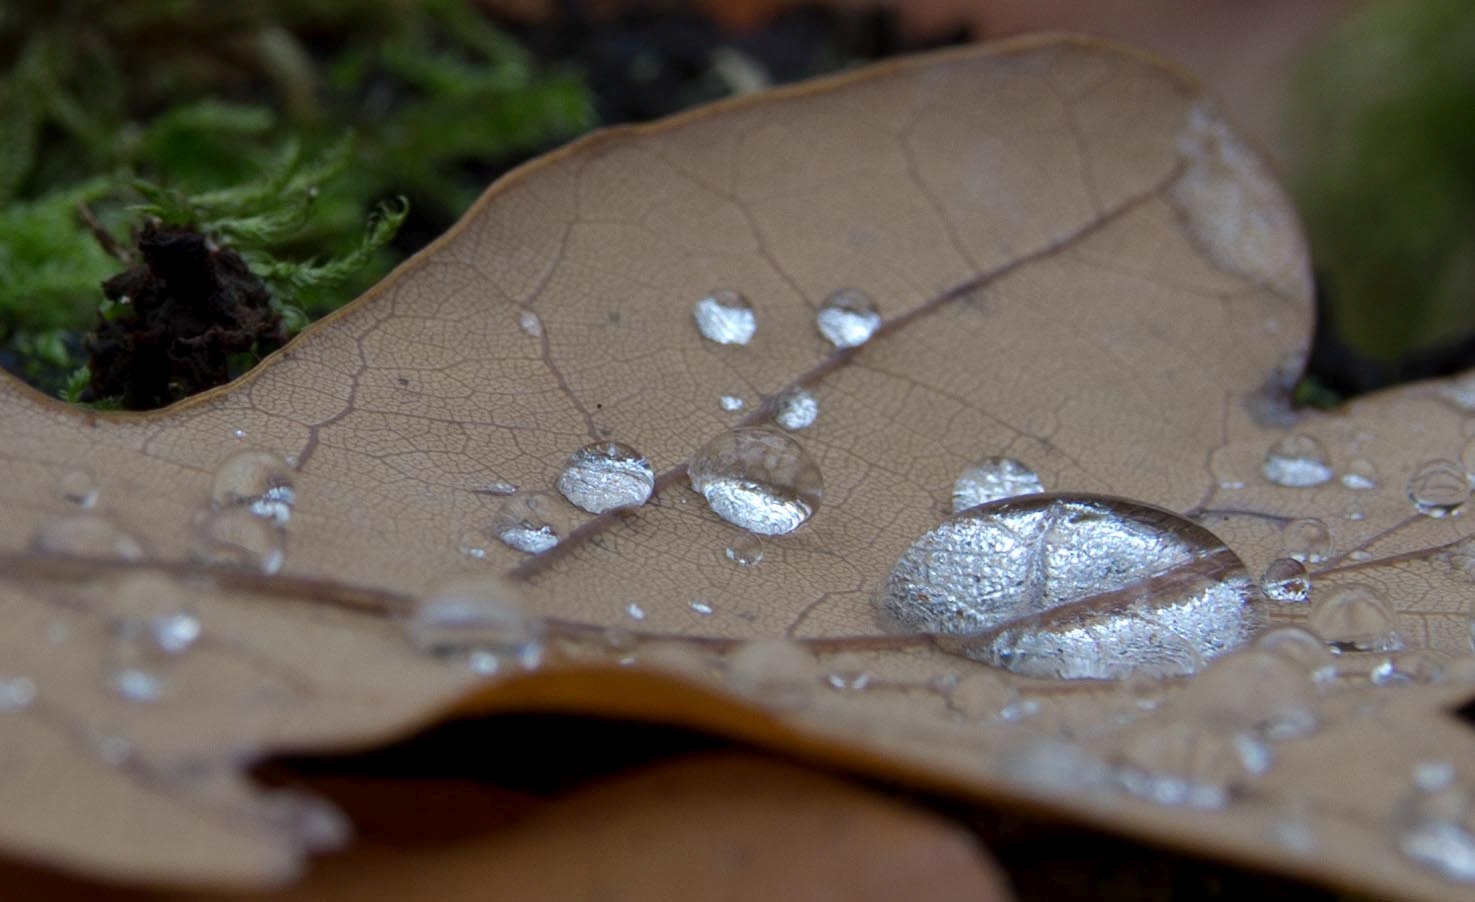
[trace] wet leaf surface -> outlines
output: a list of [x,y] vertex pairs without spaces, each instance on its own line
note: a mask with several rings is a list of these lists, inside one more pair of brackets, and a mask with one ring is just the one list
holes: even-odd
[[[66,410],[4,383],[4,587],[14,626],[6,698],[35,697],[0,719],[19,764],[0,769],[0,835],[13,852],[116,874],[243,881],[281,879],[308,842],[284,816],[257,846],[194,829],[205,801],[251,797],[232,768],[263,749],[361,743],[447,710],[565,710],[679,722],[989,802],[1039,808],[1127,834],[1338,885],[1407,898],[1455,897],[1463,888],[1399,847],[1411,792],[1414,766],[1451,761],[1455,788],[1469,781],[1475,735],[1447,712],[1471,693],[1469,515],[1459,503],[1414,504],[1407,485],[1433,459],[1461,461],[1474,391],[1459,381],[1399,388],[1329,414],[1291,412],[1285,394],[1305,355],[1312,312],[1306,256],[1293,213],[1270,173],[1193,86],[1149,60],[1089,43],[1052,39],[924,58],[585,140],[500,182],[454,231],[350,308],[308,332],[243,382],[151,416],[111,417]],[[1017,460],[1054,493],[1118,497],[1208,530],[1250,575],[1299,552],[1313,584],[1308,604],[1250,601],[1270,626],[1338,624],[1336,676],[1309,687],[1311,672],[1249,666],[1228,647],[1197,654],[1193,676],[1060,681],[1021,675],[964,657],[929,635],[891,631],[872,600],[904,552],[951,515],[954,482],[982,459]],[[735,427],[768,427],[800,390],[813,397],[813,421],[792,436],[823,478],[800,494],[802,466],[765,451],[728,476],[727,511],[806,500],[808,522],[756,539],[691,488],[685,469],[703,447]],[[195,599],[201,632],[164,685],[117,675],[116,636],[129,633],[109,611],[120,579],[152,567]],[[564,502],[554,486],[577,449],[616,441],[651,463],[654,493],[645,505],[592,514]],[[466,608],[467,640],[416,651],[394,624],[456,574],[502,577]],[[280,496],[211,501],[216,468],[243,449],[277,454],[294,472],[285,521]],[[150,769],[191,758],[211,779],[145,781],[69,736],[126,735]],[[754,330],[746,345],[704,339],[698,302],[728,289],[751,303]],[[881,319],[859,344],[826,337],[826,301],[844,288],[862,291]],[[1333,479],[1285,480],[1266,454],[1296,435],[1315,439]],[[1221,665],[1308,703],[1291,711],[1225,703]],[[508,503],[559,544],[531,557],[503,538]],[[50,653],[34,637],[67,617],[86,638]],[[1119,579],[1075,599],[1089,611],[1128,603]],[[1085,624],[1080,655],[1122,653],[1111,631]],[[1397,645],[1439,657],[1392,666],[1410,679],[1373,679]],[[309,696],[272,695],[273,671],[311,674]],[[172,830],[215,845],[170,858],[157,838]],[[1128,578],[1148,595],[1173,580],[1173,563]],[[117,794],[118,820],[91,817],[94,784]],[[59,792],[78,806],[71,821],[37,813]],[[1182,638],[1170,619],[1148,619],[1159,650]],[[72,522],[47,527],[44,556],[30,551],[35,531],[71,510]],[[1377,603],[1331,603],[1357,584]]]

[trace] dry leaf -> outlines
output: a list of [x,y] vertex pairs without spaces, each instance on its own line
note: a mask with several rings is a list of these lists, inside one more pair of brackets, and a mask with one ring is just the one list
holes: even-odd
[[[1311,304],[1306,255],[1293,213],[1269,172],[1190,83],[1153,62],[1090,42],[1052,38],[921,58],[584,140],[500,182],[454,231],[350,308],[313,329],[238,385],[160,413],[131,417],[79,414],[5,383],[6,546],[21,550],[91,472],[103,510],[182,580],[190,553],[275,564],[243,523],[195,519],[211,497],[212,471],[235,452],[253,448],[296,461],[282,573],[197,591],[222,661],[193,664],[207,704],[107,702],[81,674],[104,670],[105,582],[134,569],[16,553],[6,559],[14,619],[38,629],[58,609],[87,620],[92,639],[22,659],[42,703],[1,719],[13,756],[38,759],[103,725],[165,759],[195,756],[227,775],[234,751],[338,743],[397,729],[468,679],[393,642],[384,619],[450,573],[506,574],[548,630],[545,660],[531,675],[488,683],[462,710],[535,707],[671,719],[998,802],[1038,806],[1138,837],[1371,892],[1414,898],[1454,897],[1461,887],[1399,853],[1395,816],[1410,817],[1408,774],[1417,763],[1425,785],[1465,773],[1475,740],[1446,710],[1469,692],[1467,517],[1417,513],[1404,485],[1427,460],[1460,456],[1475,390],[1456,382],[1400,388],[1329,415],[1290,412],[1284,399],[1308,345]],[[954,479],[982,457],[1022,460],[1049,490],[1130,498],[1059,502],[1039,516],[1081,526],[1082,547],[1052,531],[1061,553],[1138,560],[1137,538],[1158,566],[1060,586],[1070,608],[968,641],[886,633],[871,599],[910,546],[949,517]],[[1250,619],[1216,592],[1284,555],[1288,543],[1313,557],[1314,599],[1351,584],[1372,586],[1394,610],[1403,642],[1445,658],[1404,658],[1373,682],[1382,654],[1348,651],[1330,683],[1253,655],[1194,679],[1044,680],[974,662],[960,651],[1011,664],[1059,639],[1074,616],[1072,661],[1139,656],[1118,640],[1143,635],[1181,667],[1195,656],[1172,646],[1183,609],[1198,653],[1241,627],[1306,622],[1308,606],[1253,600]],[[171,779],[143,786],[73,741],[69,765],[1,771],[3,841],[14,851],[114,873],[245,880],[282,875],[280,856],[240,853],[124,865],[118,850],[195,827],[197,795]],[[782,393],[803,387],[817,398],[818,419],[795,435],[824,475],[824,500],[807,526],[760,542],[716,516],[685,479],[685,466],[714,435],[771,420]],[[655,496],[635,511],[583,514],[552,491],[572,451],[608,439],[631,445],[655,465]],[[255,679],[227,675],[264,657],[324,680],[310,703],[248,718]],[[823,299],[847,286],[874,297],[884,323],[867,344],[839,351],[815,327]],[[721,288],[750,298],[757,327],[748,346],[705,341],[692,320],[695,301]],[[1269,446],[1297,433],[1319,438],[1329,462],[1301,460],[1300,475],[1364,477],[1300,488],[1270,483],[1262,471]],[[564,538],[553,550],[530,558],[494,540],[508,491]],[[77,823],[101,805],[82,785],[127,786],[126,814]],[[64,835],[34,813],[62,794],[78,808]],[[968,516],[997,539],[1003,519],[1036,516],[1018,505]],[[341,703],[357,679],[374,679],[370,713]],[[498,667],[534,666],[529,635]],[[1207,586],[1209,602],[1152,608]],[[1106,547],[1089,538],[1101,524],[1120,526]],[[1001,557],[965,561],[992,573]],[[363,601],[363,614],[323,607]]]

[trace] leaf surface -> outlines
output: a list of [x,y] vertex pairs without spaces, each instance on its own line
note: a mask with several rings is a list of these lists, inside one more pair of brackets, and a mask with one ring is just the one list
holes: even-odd
[[[1273,767],[1234,779],[1228,803],[1206,811],[1030,775],[1060,743],[1108,765],[1143,733],[1202,723],[1211,709],[1188,680],[1109,682],[1024,679],[882,627],[871,598],[901,554],[948,514],[954,478],[984,456],[1023,460],[1052,491],[1114,495],[1193,517],[1257,573],[1285,551],[1285,525],[1312,516],[1329,524],[1334,550],[1312,573],[1318,594],[1354,581],[1382,591],[1409,646],[1468,659],[1465,518],[1417,515],[1403,485],[1426,460],[1460,456],[1469,398],[1458,382],[1400,388],[1329,414],[1291,412],[1286,399],[1309,342],[1311,303],[1306,252],[1293,212],[1270,172],[1191,83],[1154,62],[1088,41],[1049,38],[921,58],[583,140],[498,183],[454,230],[359,301],[311,330],[239,384],[153,415],[103,416],[68,411],[4,382],[7,599],[24,649],[70,595],[92,639],[20,659],[42,699],[66,704],[64,727],[45,723],[50,702],[0,720],[37,769],[0,773],[0,788],[91,799],[51,753],[66,732],[123,734],[153,762],[193,756],[230,775],[233,751],[353,743],[398,731],[461,698],[460,710],[553,709],[668,719],[998,802],[1038,806],[1136,836],[1372,892],[1441,899],[1459,888],[1402,858],[1389,840],[1389,821],[1417,761],[1472,761],[1472,733],[1445,711],[1470,690],[1454,681],[1383,688],[1366,679],[1378,656],[1344,655],[1342,677],[1317,691],[1318,730],[1273,744]],[[201,699],[127,705],[98,693],[110,581],[141,566],[26,555],[34,528],[63,509],[58,487],[79,467],[96,477],[100,510],[135,533],[168,578],[193,587],[201,569],[187,563],[219,463],[246,447],[294,460],[297,502],[286,530],[285,577],[221,577],[197,591],[206,637],[219,637],[178,681]],[[757,564],[738,567],[726,553],[745,534],[717,517],[684,478],[693,453],[723,429],[769,422],[774,396],[802,386],[819,400],[816,423],[795,435],[824,473],[825,496],[810,524],[763,542]],[[98,756],[75,751],[70,769],[124,793],[129,824],[35,821],[35,801],[0,807],[0,832],[13,850],[115,873],[244,881],[283,876],[282,840],[147,860],[157,830],[193,831],[197,816],[166,808],[181,783],[138,785]],[[464,693],[471,676],[413,651],[391,621],[444,577],[464,573],[503,574],[549,630],[548,657],[537,671]],[[572,450],[609,439],[635,447],[655,466],[656,494],[636,510],[593,515],[564,504],[551,487]],[[1371,460],[1376,488],[1276,486],[1261,475],[1266,448],[1293,432],[1318,436],[1338,473]],[[532,558],[494,541],[489,530],[507,499],[502,484],[549,494],[563,542]],[[823,299],[850,286],[876,299],[884,325],[863,347],[836,351],[814,326]],[[716,289],[737,289],[753,303],[758,327],[750,346],[706,342],[691,319],[694,302]],[[258,659],[314,675],[308,697],[261,701]],[[1273,625],[1305,622],[1306,607],[1258,602]],[[1311,844],[1281,840],[1290,822]]]

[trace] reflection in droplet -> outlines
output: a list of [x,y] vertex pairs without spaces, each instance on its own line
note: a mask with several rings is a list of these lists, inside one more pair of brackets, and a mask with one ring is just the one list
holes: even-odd
[[1475,793],[1468,784],[1457,777],[1453,768],[1446,764],[1441,767],[1424,766],[1416,771],[1412,787],[1396,809],[1390,822],[1392,839],[1399,852],[1411,861],[1449,880],[1462,883],[1475,883]]
[[1337,679],[1336,657],[1321,637],[1301,627],[1288,625],[1273,628],[1259,635],[1253,644],[1254,649],[1279,656],[1296,666],[1315,683],[1325,683]]
[[732,690],[773,708],[787,710],[799,708],[809,704],[818,685],[818,674],[814,658],[799,643],[782,639],[761,639],[744,643],[726,659],[726,682]]
[[1026,675],[1055,678],[1121,678],[1135,671],[1164,677],[1192,672],[1201,662],[1247,643],[1264,618],[1254,585],[1237,556],[1209,531],[1173,513],[1123,499],[1091,495],[1043,494],[1001,500],[953,515],[913,544],[893,568],[875,600],[884,619],[910,631],[958,637],[943,643],[970,657]]
[[290,518],[295,500],[293,471],[280,456],[269,452],[248,450],[235,453],[222,462],[215,471],[211,492],[211,503],[218,508],[247,507],[255,516],[271,520],[279,526],[286,524]]
[[796,388],[784,392],[775,398],[773,403],[775,420],[780,427],[792,431],[797,431],[808,427],[814,423],[818,413],[818,402],[812,393],[802,388]]
[[492,530],[504,544],[516,550],[531,554],[542,553],[557,545],[560,538],[552,523],[552,501],[543,493],[509,496],[492,520]]
[[592,513],[601,514],[611,510],[641,506],[648,500],[654,488],[655,477],[649,461],[633,448],[618,442],[599,442],[583,447],[572,454],[557,481],[558,490],[574,505]]
[[1344,487],[1354,490],[1369,490],[1377,488],[1378,478],[1375,466],[1369,461],[1365,459],[1354,459],[1346,467],[1340,481]]
[[1371,587],[1358,584],[1350,584],[1331,588],[1324,594],[1318,592],[1309,616],[1308,624],[1313,631],[1334,647],[1358,651],[1388,652],[1402,649],[1404,644],[1396,629],[1394,617],[1383,598]]
[[963,471],[954,484],[952,498],[952,509],[955,513],[977,505],[1005,498],[1044,492],[1044,487],[1038,475],[1019,461],[1005,457],[987,457]]
[[710,616],[715,612],[713,607],[710,603],[697,599],[699,600],[692,600],[688,605],[691,611],[696,614],[703,617]]
[[734,537],[725,550],[726,559],[740,566],[754,566],[763,560],[762,542],[758,537],[749,533],[744,533]]
[[99,490],[92,473],[85,469],[76,468],[66,471],[61,477],[59,486],[62,497],[66,502],[80,509],[89,509],[95,506],[99,494]]
[[1282,537],[1285,556],[1304,563],[1316,563],[1324,561],[1330,556],[1332,548],[1332,538],[1329,528],[1322,520],[1314,518],[1301,518],[1290,522],[1283,528]]
[[529,337],[540,338],[544,335],[543,325],[539,316],[533,311],[524,309],[520,311],[518,320],[520,330]]
[[698,451],[688,467],[688,475],[694,489],[705,498],[714,512],[728,522],[761,535],[785,535],[807,522],[818,508],[823,489],[819,468],[798,443],[786,433],[772,429],[756,427],[731,430],[716,437]]
[[635,602],[631,602],[626,605],[625,612],[628,617],[633,620],[640,621],[645,619],[647,615],[643,607],[639,604]]
[[495,576],[454,577],[437,586],[419,600],[404,625],[408,637],[418,649],[441,657],[462,658],[473,655],[474,669],[481,673],[495,672],[506,661],[527,669],[536,668],[542,657],[544,627],[542,621],[530,616],[521,609],[515,588]]
[[698,330],[707,339],[722,345],[747,345],[752,339],[756,329],[756,317],[751,305],[740,293],[730,290],[719,290],[697,301],[693,313]]
[[745,403],[741,397],[730,395],[722,395],[719,400],[719,405],[724,411],[731,412],[741,411],[744,407]]
[[285,537],[275,520],[259,517],[248,507],[229,507],[216,510],[201,510],[194,520],[195,535],[191,548],[191,558],[202,564],[253,569],[269,575],[280,571],[285,561]]
[[1267,451],[1261,470],[1266,478],[1274,484],[1289,487],[1309,487],[1324,483],[1331,479],[1334,473],[1328,461],[1326,450],[1320,441],[1313,436],[1298,434],[1285,437],[1273,444]]
[[1437,459],[1426,462],[1418,467],[1410,477],[1407,486],[1407,494],[1417,510],[1426,516],[1440,518],[1457,513],[1470,496],[1471,488],[1464,467],[1450,460]]
[[30,678],[23,676],[6,676],[0,678],[0,714],[21,712],[29,708],[36,698],[37,692],[35,684]]
[[1245,649],[1227,655],[1215,662],[1190,682],[1184,694],[1185,705],[1197,717],[1213,720],[1237,731],[1247,730],[1267,739],[1278,741],[1307,736],[1315,731],[1318,723],[1316,692],[1309,675],[1299,666],[1287,658],[1262,649]]
[[1447,659],[1439,653],[1425,649],[1413,649],[1392,654],[1380,661],[1369,675],[1370,682],[1382,686],[1405,685],[1427,685],[1443,683],[1446,679]]
[[105,515],[91,512],[64,515],[43,521],[33,535],[31,545],[33,550],[46,553],[127,560],[141,560],[145,552],[140,541]]
[[820,307],[816,319],[816,323],[821,334],[837,348],[850,348],[859,346],[870,340],[882,323],[874,301],[864,293],[853,289],[842,289],[831,294]]
[[1280,558],[1269,564],[1261,580],[1261,589],[1269,599],[1282,603],[1303,603],[1308,600],[1311,589],[1311,581],[1304,563],[1293,558]]

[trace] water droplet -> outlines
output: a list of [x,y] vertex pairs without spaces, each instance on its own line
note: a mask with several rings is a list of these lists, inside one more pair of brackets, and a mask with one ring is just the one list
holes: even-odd
[[1402,685],[1424,685],[1445,683],[1448,660],[1439,653],[1424,649],[1414,649],[1393,654],[1382,660],[1369,674],[1370,681],[1379,686]]
[[798,443],[786,433],[773,429],[754,427],[731,430],[716,437],[699,450],[688,467],[688,475],[694,489],[705,498],[714,512],[723,519],[746,530],[763,535],[788,534],[807,522],[818,508],[823,489],[819,468]]
[[735,537],[726,549],[725,554],[726,559],[740,566],[753,566],[762,561],[764,555],[761,541],[755,535],[744,533]]
[[1176,514],[1123,499],[1092,495],[1043,494],[1001,500],[955,514],[913,544],[893,568],[875,601],[884,618],[911,631],[959,637],[947,644],[970,657],[1029,676],[1061,678],[1120,678],[1136,671],[1161,677],[1192,672],[1200,662],[1247,643],[1263,619],[1256,590],[1238,557],[1210,532]]
[[540,338],[544,335],[543,325],[539,316],[531,310],[521,310],[518,320],[520,330],[529,337]]
[[1295,813],[1285,813],[1276,817],[1270,828],[1270,837],[1276,844],[1295,854],[1305,856],[1313,855],[1319,850],[1320,844],[1312,824],[1302,815]]
[[246,438],[247,433],[244,429],[238,428],[234,428],[231,433],[234,438],[240,440]]
[[755,313],[750,303],[738,292],[730,290],[719,290],[697,301],[694,308],[694,317],[700,333],[708,340],[725,345],[747,345],[752,339],[756,329]]
[[467,529],[462,532],[458,540],[458,551],[462,554],[477,560],[484,560],[491,551],[491,540],[483,531],[475,529]]
[[723,395],[719,400],[720,405],[723,410],[729,412],[736,412],[742,410],[745,405],[745,403],[741,397],[730,395]]
[[0,678],[0,713],[15,713],[27,710],[37,697],[37,692],[34,682],[26,676],[8,676]]
[[803,707],[809,703],[818,682],[817,671],[813,657],[797,642],[781,639],[761,639],[744,643],[726,659],[726,683],[734,691],[775,708],[789,710]]
[[831,294],[820,307],[816,320],[820,333],[837,348],[851,348],[859,346],[870,340],[882,323],[874,301],[864,293],[853,289],[842,289]]
[[183,610],[152,617],[146,623],[146,629],[154,644],[166,654],[175,655],[184,653],[198,640],[202,632],[201,622],[192,614]]
[[335,806],[321,797],[295,789],[272,789],[259,794],[252,800],[256,815],[271,825],[273,831],[286,834],[304,851],[315,853],[335,851],[346,846],[352,837],[351,821]]
[[774,401],[774,413],[776,422],[783,428],[792,431],[802,430],[813,424],[818,415],[818,402],[813,394],[802,388],[794,388],[779,395]]
[[94,507],[100,492],[92,473],[85,469],[72,469],[65,472],[60,479],[59,486],[62,497],[66,502],[84,510]]
[[1364,459],[1354,459],[1347,466],[1340,480],[1343,486],[1352,490],[1371,490],[1378,487],[1378,479],[1376,469],[1372,463]]
[[526,669],[535,668],[542,659],[544,624],[522,610],[514,588],[500,578],[492,576],[455,577],[439,585],[420,599],[404,625],[410,641],[422,651],[444,657],[463,659],[480,652],[478,660],[470,662],[479,673],[495,672],[503,662],[513,662]]
[[1410,477],[1407,486],[1407,494],[1419,512],[1430,517],[1439,518],[1455,514],[1470,497],[1471,488],[1464,467],[1446,459],[1437,459],[1421,464]]
[[1221,480],[1219,483],[1219,488],[1225,490],[1241,490],[1246,487],[1246,483],[1240,480]]
[[1271,562],[1261,579],[1261,588],[1265,595],[1272,600],[1282,603],[1303,603],[1308,600],[1311,589],[1311,581],[1306,568],[1300,561],[1292,558],[1281,558]]
[[1392,839],[1398,851],[1411,861],[1449,880],[1464,883],[1475,883],[1475,794],[1466,783],[1457,779],[1452,767],[1446,766],[1437,770],[1426,766],[1427,773],[1415,776],[1413,786],[1395,810],[1390,822]]
[[508,482],[502,481],[496,481],[488,484],[479,490],[479,493],[496,496],[506,496],[515,494],[518,491],[516,486]]
[[1266,749],[1230,730],[1192,721],[1175,721],[1167,723],[1150,723],[1128,735],[1114,757],[1117,762],[1115,773],[1118,784],[1129,793],[1157,804],[1211,810],[1226,808],[1234,788],[1266,765]]
[[192,559],[204,564],[254,569],[269,575],[280,571],[285,562],[285,538],[275,519],[258,517],[247,507],[233,507],[216,510],[202,510],[195,518],[195,535],[191,550]]
[[1162,680],[1142,673],[1133,673],[1120,680],[1115,690],[1114,694],[1123,701],[1129,712],[1126,719],[1137,719],[1134,712],[1157,710],[1167,698],[1167,692]]
[[107,687],[120,697],[133,703],[148,703],[157,701],[162,698],[166,690],[166,680],[160,675],[137,667],[124,667],[108,671],[105,680]]
[[1325,641],[1335,647],[1347,650],[1382,652],[1396,651],[1403,648],[1403,641],[1397,632],[1394,618],[1384,599],[1371,587],[1358,584],[1350,584],[1332,588],[1324,594],[1318,592],[1310,613],[1308,623],[1311,629]]
[[714,613],[714,609],[712,605],[702,600],[694,600],[689,603],[689,607],[693,613],[703,617],[710,616]]
[[848,654],[839,654],[829,661],[824,681],[832,689],[842,692],[863,692],[868,688],[872,680],[871,674],[866,670],[864,661],[858,655]]
[[1248,730],[1267,739],[1278,741],[1311,735],[1317,728],[1316,691],[1309,676],[1301,666],[1286,657],[1261,649],[1246,649],[1227,655],[1215,662],[1190,682],[1184,694],[1184,705],[1198,717],[1214,720],[1236,731]]
[[1315,683],[1325,683],[1337,679],[1336,657],[1323,639],[1310,631],[1298,626],[1280,626],[1267,631],[1255,640],[1253,647],[1258,650],[1279,656],[1295,665]]
[[211,503],[218,508],[246,507],[256,516],[274,521],[278,525],[285,525],[290,518],[295,499],[292,470],[280,456],[269,452],[247,450],[235,453],[222,462],[215,472],[211,492]]
[[1324,522],[1315,518],[1304,518],[1291,521],[1283,528],[1282,539],[1286,557],[1305,563],[1316,563],[1324,561],[1330,556],[1333,544],[1330,531]]
[[1298,434],[1285,437],[1275,443],[1268,449],[1262,467],[1262,472],[1269,481],[1277,485],[1289,487],[1311,487],[1327,482],[1334,474],[1322,443],[1313,436]]
[[511,496],[505,501],[492,521],[492,530],[503,543],[516,550],[531,554],[543,553],[557,545],[561,537],[550,521],[553,516],[552,500],[541,492],[532,494]]
[[104,515],[96,513],[75,513],[48,519],[38,526],[32,538],[32,549],[37,552],[134,561],[146,556],[141,542]]
[[1110,786],[1112,779],[1111,770],[1104,761],[1077,745],[1056,739],[1033,738],[1007,747],[1000,759],[1001,770],[1012,781],[1052,794],[1078,796],[1099,793]]
[[613,510],[640,506],[648,500],[654,488],[655,478],[649,460],[628,446],[617,442],[598,442],[584,447],[573,453],[557,481],[558,490],[574,505],[592,513],[600,514]]
[[645,619],[647,615],[643,607],[635,602],[630,602],[625,609],[626,614],[631,620],[641,621]]
[[987,457],[965,470],[957,479],[953,487],[952,508],[954,513],[985,503],[1005,498],[1044,492],[1043,484],[1035,472],[1016,460],[1005,457]]
[[986,721],[999,719],[1004,711],[1020,703],[1020,695],[1018,689],[995,674],[989,673],[975,673],[961,679],[947,694],[948,705],[969,719]]

